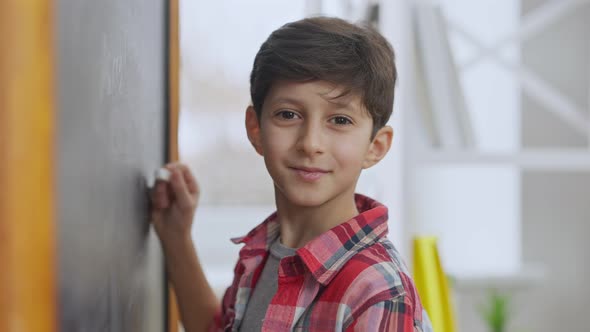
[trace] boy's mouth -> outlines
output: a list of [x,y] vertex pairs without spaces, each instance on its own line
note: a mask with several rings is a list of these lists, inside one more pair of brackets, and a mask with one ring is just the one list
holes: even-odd
[[329,171],[322,169],[318,168],[298,167],[291,167],[302,180],[309,182],[313,182],[319,179],[324,175],[328,173],[329,173]]

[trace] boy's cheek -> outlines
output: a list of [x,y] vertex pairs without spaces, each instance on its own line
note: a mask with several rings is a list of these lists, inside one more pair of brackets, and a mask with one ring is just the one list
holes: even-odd
[[261,146],[265,153],[265,154],[269,154],[273,155],[281,153],[283,151],[287,151],[293,143],[290,142],[290,138],[286,135],[274,134],[276,135],[265,135],[261,136]]

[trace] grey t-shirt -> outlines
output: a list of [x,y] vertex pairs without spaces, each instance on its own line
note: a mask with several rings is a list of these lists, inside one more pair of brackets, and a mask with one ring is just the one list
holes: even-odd
[[278,277],[279,263],[282,258],[295,255],[296,249],[283,246],[280,242],[280,237],[277,238],[270,247],[270,254],[266,262],[256,286],[247,305],[242,323],[239,330],[244,332],[257,331],[261,331],[265,315],[269,305],[278,288]]

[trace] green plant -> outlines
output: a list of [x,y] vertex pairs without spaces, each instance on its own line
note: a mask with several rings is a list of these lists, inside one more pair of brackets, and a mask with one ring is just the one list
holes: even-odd
[[510,314],[510,295],[501,294],[495,290],[490,290],[487,301],[484,305],[480,305],[478,308],[483,320],[486,322],[491,332],[506,332],[506,328]]

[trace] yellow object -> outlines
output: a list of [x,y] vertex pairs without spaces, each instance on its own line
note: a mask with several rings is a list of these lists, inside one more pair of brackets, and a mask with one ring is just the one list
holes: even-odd
[[453,310],[447,277],[442,267],[438,253],[436,237],[429,237],[423,236],[414,238],[413,262],[414,276],[414,280],[423,305],[427,312],[435,332],[456,332]]
[[55,140],[54,73],[54,49],[55,35],[54,13],[57,6],[54,0],[0,0],[0,206],[0,332],[18,332],[22,331],[47,332],[59,331],[57,311],[57,290],[55,226]]

